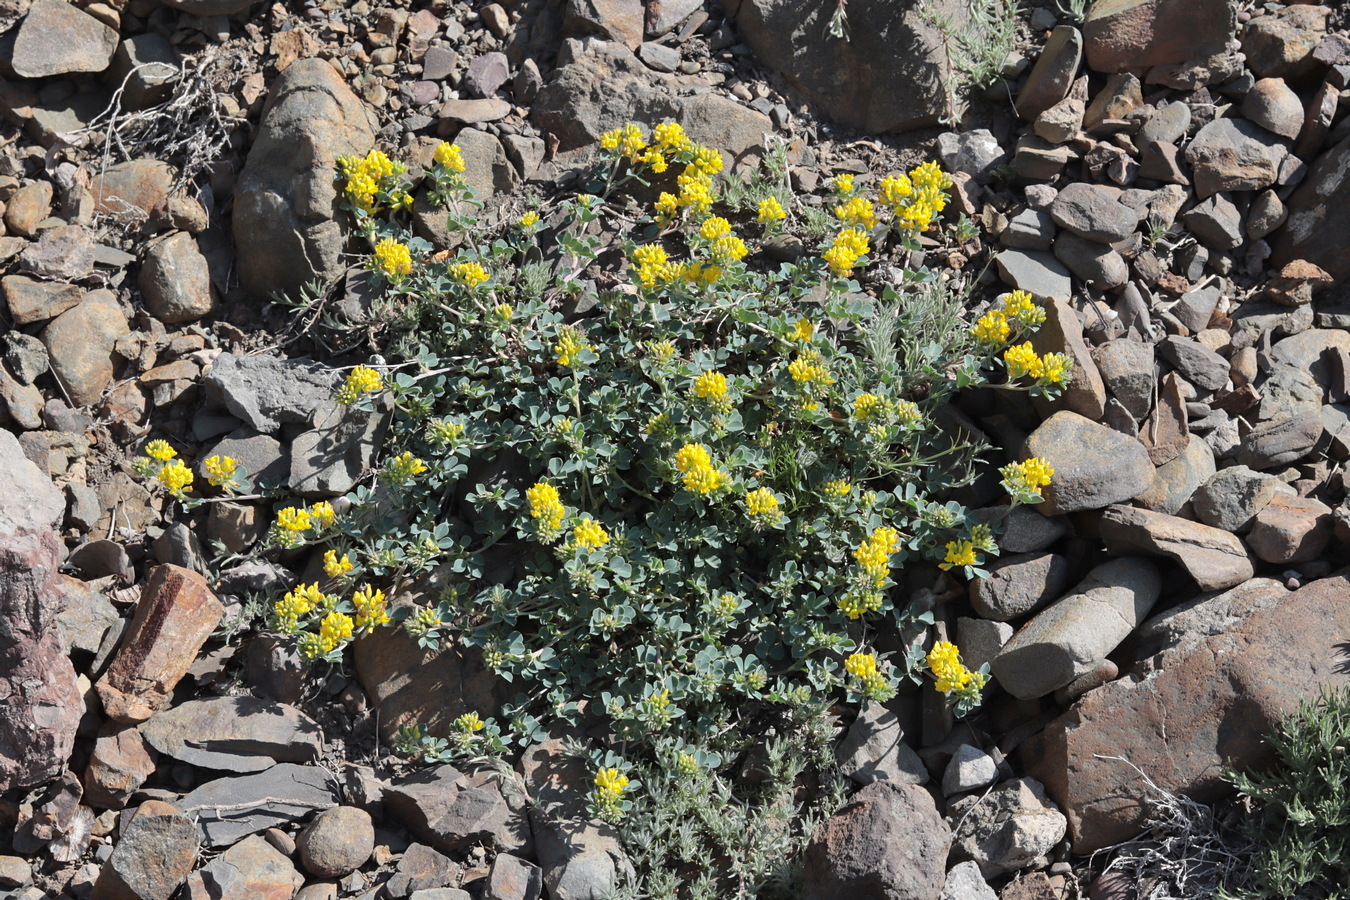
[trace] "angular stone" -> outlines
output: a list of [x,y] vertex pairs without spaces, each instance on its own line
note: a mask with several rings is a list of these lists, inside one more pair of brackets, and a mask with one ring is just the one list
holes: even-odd
[[1206,198],[1219,191],[1260,190],[1276,183],[1281,165],[1288,154],[1287,142],[1244,119],[1220,118],[1206,125],[1194,136],[1186,151],[1186,159],[1193,169],[1196,188],[1201,198]]
[[461,125],[479,124],[498,121],[510,114],[512,106],[506,100],[493,98],[489,99],[473,99],[469,100],[455,99],[446,100],[437,112],[437,117],[442,120]]
[[1188,441],[1181,454],[1158,468],[1153,486],[1135,499],[1134,503],[1146,509],[1171,515],[1179,515],[1200,486],[1215,474],[1216,467],[1213,450],[1202,440],[1196,438]]
[[256,772],[269,768],[278,762],[310,762],[318,757],[322,748],[322,731],[315,721],[294,707],[250,696],[209,698],[185,702],[153,716],[139,728],[148,743],[162,753],[186,763],[208,769],[237,772]]
[[995,678],[1012,696],[1026,700],[1044,696],[1094,670],[1145,618],[1160,594],[1161,579],[1155,566],[1144,559],[1126,558],[1109,561],[1095,568],[1071,593],[1043,610],[1017,632],[990,665]]
[[1156,380],[1153,344],[1125,338],[1105,342],[1091,351],[1092,359],[1105,386],[1136,420],[1141,420],[1147,416],[1152,406]]
[[197,241],[187,232],[178,232],[150,245],[141,268],[138,282],[147,307],[154,316],[165,324],[179,324],[196,320],[210,313],[213,306],[213,297],[207,261],[198,248]]
[[1062,299],[1052,298],[1045,302],[1046,320],[1031,338],[1033,349],[1039,354],[1054,352],[1065,354],[1072,362],[1064,391],[1056,400],[1037,404],[1039,412],[1044,416],[1055,410],[1069,410],[1089,419],[1098,420],[1104,411],[1106,397],[1104,383],[1096,368],[1084,339],[1081,321],[1072,307]]
[[60,225],[42,231],[37,241],[29,244],[21,251],[19,259],[21,269],[40,278],[55,281],[74,281],[84,278],[93,272],[95,260],[94,250],[95,245],[89,232],[79,225]]
[[1177,145],[1185,138],[1192,119],[1190,108],[1185,102],[1174,101],[1161,105],[1158,109],[1141,127],[1136,137],[1136,146],[1145,147],[1155,142]]
[[168,100],[172,93],[174,77],[177,73],[180,61],[172,43],[164,36],[154,32],[127,36],[119,45],[108,72],[113,84],[125,85],[121,97],[123,108],[130,110],[143,110]]
[[198,854],[198,835],[194,823],[176,807],[157,800],[150,800],[141,804],[122,832],[93,889],[92,900],[170,900],[191,871]]
[[375,832],[370,815],[363,810],[349,806],[341,806],[319,813],[297,838],[296,843],[302,864],[307,872],[319,878],[340,878],[356,870],[366,863],[374,850]]
[[992,889],[981,874],[978,865],[971,860],[953,865],[948,871],[940,900],[999,900],[998,894]]
[[1189,291],[1181,296],[1171,310],[1172,314],[1193,332],[1200,332],[1207,328],[1220,296],[1220,291],[1215,286]]
[[1085,111],[1085,102],[1072,94],[1041,113],[1035,120],[1034,129],[1036,134],[1051,143],[1066,143],[1074,138],[1082,128]]
[[96,686],[106,715],[115,721],[129,723],[144,721],[169,704],[174,688],[192,663],[199,649],[219,623],[225,609],[200,574],[177,566],[163,565],[152,570],[120,648],[108,670]]
[[66,605],[66,595],[59,572],[63,554],[59,534],[65,504],[61,493],[41,470],[27,458],[21,445],[12,433],[0,429],[0,478],[5,486],[6,503],[0,504],[0,645],[14,643],[48,633]]
[[158,160],[138,159],[108,166],[105,170],[92,174],[90,191],[95,203],[94,211],[102,215],[116,217],[148,218],[157,210],[166,209],[177,172],[173,166]]
[[1037,299],[1044,300],[1053,298],[1068,301],[1072,296],[1072,283],[1068,269],[1051,254],[1038,251],[1006,250],[997,254],[996,261],[1002,281],[1011,286],[1029,292]]
[[1126,283],[1129,276],[1129,268],[1120,254],[1109,246],[1086,239],[1067,231],[1061,231],[1056,238],[1054,248],[1055,255],[1079,279],[1095,290],[1110,291]]
[[250,295],[262,299],[277,291],[295,294],[306,282],[333,280],[345,269],[346,234],[337,219],[340,199],[334,171],[339,155],[363,156],[374,146],[374,134],[364,104],[351,92],[341,74],[329,62],[316,58],[300,59],[287,68],[271,86],[259,130],[236,185],[232,228],[238,253],[240,283]]
[[390,897],[397,898],[409,897],[423,890],[434,890],[454,881],[458,870],[456,863],[447,856],[428,846],[420,843],[414,843],[407,848],[398,864],[397,869],[386,884],[386,890]]
[[1243,438],[1237,454],[1237,462],[1256,470],[1268,469],[1291,464],[1300,460],[1312,452],[1323,432],[1320,411],[1308,410],[1291,416],[1276,418],[1256,427]]
[[72,577],[62,575],[59,579],[67,607],[56,617],[62,632],[63,645],[68,652],[79,651],[91,654],[97,653],[102,645],[109,630],[121,621],[117,610],[104,594],[87,588],[84,583]]
[[969,588],[970,600],[973,608],[981,617],[998,621],[1007,621],[1031,614],[1062,595],[1069,586],[1071,567],[1066,557],[1048,553],[1032,553],[1000,559],[989,567],[989,576],[971,580]]
[[1051,484],[1041,491],[1045,501],[1036,507],[1038,512],[1047,515],[1101,508],[1136,497],[1154,483],[1155,470],[1144,447],[1133,437],[1125,435],[1071,412],[1056,412],[1026,439],[1021,456],[1044,458],[1055,471]]
[[872,702],[860,713],[837,749],[840,771],[862,786],[877,781],[913,784],[924,784],[928,779],[928,773],[917,753],[904,739],[904,731],[897,716],[880,703]]
[[118,44],[118,32],[98,19],[64,0],[34,0],[27,15],[20,24],[14,40],[10,64],[17,75],[26,79],[86,72],[94,73],[104,71],[110,63]]
[[208,400],[223,407],[257,431],[268,434],[276,433],[286,424],[308,424],[317,409],[332,398],[342,378],[339,372],[316,363],[262,356],[240,356],[230,353],[221,353],[202,382]]
[[1027,80],[1015,101],[1017,113],[1023,120],[1031,121],[1066,97],[1075,78],[1081,61],[1083,44],[1082,34],[1072,25],[1060,25],[1053,30]]
[[61,381],[74,407],[88,406],[98,400],[104,390],[113,380],[116,355],[113,349],[119,338],[131,333],[126,318],[112,291],[100,290],[88,293],[80,303],[62,313],[49,323],[39,336],[50,355],[52,371]]
[[562,25],[564,34],[575,36],[595,35],[624,44],[631,50],[636,50],[643,40],[645,15],[641,0],[567,0]]
[[1319,5],[1292,5],[1253,19],[1248,24],[1242,36],[1242,49],[1246,57],[1248,68],[1260,78],[1277,77],[1298,79],[1317,70],[1318,64],[1312,54],[1326,32],[1329,8]]
[[1007,152],[993,134],[987,129],[974,129],[966,132],[944,132],[938,136],[938,153],[945,170],[949,172],[963,172],[970,175],[979,184],[988,180],[996,168],[1007,159]]
[[1081,182],[1074,182],[1064,187],[1051,204],[1049,212],[1057,224],[1084,238],[1103,244],[1112,244],[1122,240],[1133,232],[1139,220],[1139,213],[1119,201],[1116,194],[1106,188]]
[[187,879],[185,900],[291,900],[305,881],[287,857],[273,847],[263,837],[255,835],[230,848]]
[[1235,205],[1222,194],[1215,194],[1185,213],[1182,218],[1188,229],[1205,245],[1215,250],[1229,250],[1240,246],[1243,240],[1242,218]]
[[[64,650],[58,628],[48,628],[38,637],[24,635],[15,642],[0,639],[0,696],[5,697],[0,709],[0,792],[35,787],[56,778],[70,758],[83,710],[83,706],[74,668]],[[17,599],[12,593],[5,601]]]
[[1302,129],[1304,121],[1304,106],[1296,93],[1280,78],[1264,78],[1257,81],[1242,100],[1242,115],[1263,128],[1277,135],[1291,139],[1297,138]]
[[771,120],[765,115],[715,93],[708,93],[681,99],[675,111],[675,119],[694,141],[717,148],[722,152],[725,163],[730,163],[730,170],[737,170],[744,166],[756,167],[765,154],[765,134],[775,131]]
[[938,814],[931,796],[920,787],[877,782],[858,790],[849,803],[814,830],[807,848],[804,900],[837,900],[844,897],[866,900],[935,897],[940,893],[945,875],[945,863],[952,840],[950,829]]
[[1203,590],[1214,590],[1232,587],[1253,576],[1254,568],[1246,549],[1236,536],[1199,523],[1142,509],[1116,505],[1105,509],[1100,524],[1101,535],[1110,554],[1143,553],[1168,557],[1179,563]]
[[1224,53],[1236,30],[1235,8],[1225,0],[1097,0],[1089,9],[1083,23],[1085,50],[1088,66],[1095,71],[1109,74],[1126,69],[1140,69],[1200,59]]
[[1064,837],[1067,826],[1066,818],[1048,797],[1042,784],[1032,778],[1023,777],[1004,782],[987,794],[964,797],[949,806],[948,817],[954,824],[952,860],[976,862],[984,878],[994,878],[1020,869],[1044,867],[1052,850]]
[[[1124,118],[1127,114],[1143,105],[1143,100],[1141,86],[1138,78],[1132,74],[1123,72],[1111,75],[1103,89],[1099,92],[1085,111],[1083,126],[1085,130],[1092,132],[1108,119],[1117,120]],[[1090,62],[1088,67],[1101,71]]]
[[317,812],[337,806],[339,786],[331,774],[320,767],[281,763],[260,773],[216,779],[199,786],[179,801],[180,808],[198,822],[206,845],[211,848],[229,847],[248,836],[275,826],[298,822]]
[[1053,221],[1047,213],[1029,208],[1012,217],[1000,235],[1000,243],[1007,248],[1044,251],[1051,248],[1056,230]]
[[1255,516],[1246,542],[1255,556],[1265,562],[1282,565],[1310,562],[1319,558],[1332,537],[1332,509],[1314,498],[1277,495]]
[[198,453],[197,477],[205,481],[208,477],[205,467],[205,460],[215,455],[228,456],[236,460],[248,483],[256,486],[263,483],[284,484],[289,476],[290,462],[286,449],[275,438],[259,433],[248,427],[243,427],[234,430],[217,442]]
[[957,643],[960,648],[963,661],[972,670],[976,670],[993,660],[1012,637],[1015,630],[1011,624],[979,618],[962,617],[957,618]]
[[144,740],[136,726],[123,726],[108,722],[101,730],[88,763],[83,781],[85,789],[84,801],[95,808],[122,809],[130,797],[156,769],[157,754]]
[[1350,278],[1350,260],[1344,252],[1345,243],[1350,235],[1350,160],[1350,136],[1318,157],[1305,179],[1288,199],[1289,218],[1284,228],[1276,234],[1272,247],[1271,265],[1280,266],[1298,260],[1304,260],[1320,267],[1338,281]]
[[422,840],[443,852],[453,852],[477,840],[484,839],[509,852],[523,852],[530,846],[529,828],[519,803],[508,802],[498,784],[499,776],[487,771],[467,775],[447,764],[415,773],[388,786],[384,792],[384,803]]
[[1233,533],[1245,533],[1251,529],[1255,515],[1265,508],[1277,494],[1288,491],[1292,493],[1292,489],[1273,476],[1257,472],[1241,464],[1220,470],[1195,491],[1193,505],[1196,516],[1203,523]]
[[1072,710],[1048,726],[1032,752],[1033,770],[1067,814],[1074,854],[1084,854],[1135,836],[1143,827],[1152,796],[1150,788],[1125,759],[1161,788],[1208,804],[1232,791],[1220,774],[1227,764],[1249,772],[1273,763],[1273,749],[1261,740],[1287,715],[1320,690],[1347,684],[1344,641],[1350,630],[1350,608],[1344,601],[1350,582],[1343,574],[1314,582],[1270,606],[1250,612],[1214,636],[1155,658],[1147,666],[1149,678],[1122,678],[1085,695]]
[[541,895],[543,887],[542,872],[538,866],[509,854],[501,853],[495,857],[488,878],[485,900],[537,900]]
[[1179,373],[1197,387],[1207,391],[1215,391],[1223,387],[1228,381],[1230,364],[1223,357],[1193,339],[1171,334],[1157,345],[1157,352],[1162,358],[1176,368]]
[[1032,133],[1021,135],[1017,142],[1012,165],[1015,174],[1022,178],[1033,181],[1045,181],[1055,179],[1074,155],[1067,145],[1054,145]]
[[314,429],[297,436],[291,443],[291,465],[288,484],[297,494],[308,499],[315,499],[339,496],[353,489],[372,463],[390,420],[389,403],[377,403],[374,411],[361,411],[338,403],[327,403],[317,409],[314,416]]
[[967,744],[962,744],[954,754],[943,775],[942,788],[944,797],[984,788],[994,783],[999,775],[997,763],[991,756],[978,748]]

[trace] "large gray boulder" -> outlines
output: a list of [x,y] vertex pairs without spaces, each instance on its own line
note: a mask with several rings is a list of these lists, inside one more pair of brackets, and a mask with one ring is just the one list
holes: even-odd
[[262,125],[236,186],[233,225],[241,284],[251,295],[264,299],[276,291],[295,292],[308,281],[335,279],[344,269],[342,255],[347,237],[338,219],[340,197],[335,165],[339,155],[365,155],[374,145],[375,137],[367,109],[328,62],[312,57],[295,62],[277,79],[263,112]]

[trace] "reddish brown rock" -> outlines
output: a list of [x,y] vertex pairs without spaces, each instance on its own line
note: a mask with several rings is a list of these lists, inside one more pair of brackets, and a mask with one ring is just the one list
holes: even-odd
[[288,858],[274,848],[261,836],[255,835],[242,841],[189,877],[185,891],[185,900],[291,900],[304,882],[304,878],[295,868]]
[[168,164],[157,160],[139,159],[110,166],[103,172],[92,176],[90,191],[95,203],[95,212],[121,221],[145,219],[157,212],[165,212],[177,170]]
[[25,638],[14,644],[0,644],[0,792],[42,784],[58,774],[71,754],[83,707],[74,669],[65,651],[56,628],[49,628],[40,638]]
[[1028,759],[1036,759],[1032,771],[1067,815],[1074,853],[1084,854],[1134,836],[1144,826],[1149,789],[1127,761],[1142,770],[1159,788],[1209,803],[1231,791],[1220,775],[1226,760],[1249,770],[1271,762],[1271,748],[1260,740],[1285,716],[1322,688],[1350,684],[1346,646],[1350,638],[1350,575],[1344,573],[1314,582],[1269,607],[1255,610],[1217,634],[1154,657],[1144,665],[1145,680],[1121,679],[1090,692],[1069,712],[1049,725],[1038,740],[1027,746]]
[[85,772],[84,783],[86,802],[97,808],[122,809],[129,798],[155,770],[157,754],[142,737],[137,727],[107,723],[100,732]]
[[107,863],[102,868],[90,900],[171,900],[197,860],[198,834],[195,824],[175,806],[152,799],[141,804],[122,832]]
[[1115,505],[1106,509],[1101,518],[1100,534],[1109,552],[1115,554],[1144,553],[1172,558],[1183,566],[1202,590],[1217,590],[1232,587],[1252,577],[1255,568],[1243,544],[1235,535],[1197,522],[1134,507]]
[[1140,70],[1154,66],[1174,64],[1222,54],[1236,31],[1235,7],[1225,0],[1096,0],[1083,23],[1085,54],[1089,68],[1101,73],[1114,73],[1125,69]]
[[1278,495],[1254,517],[1252,529],[1246,540],[1253,553],[1263,561],[1276,564],[1286,564],[1307,562],[1318,559],[1332,536],[1332,511],[1330,507],[1312,498]]
[[96,686],[108,718],[121,722],[141,722],[166,706],[173,691],[222,617],[223,607],[200,574],[177,566],[163,565],[152,571],[121,647],[105,675]]

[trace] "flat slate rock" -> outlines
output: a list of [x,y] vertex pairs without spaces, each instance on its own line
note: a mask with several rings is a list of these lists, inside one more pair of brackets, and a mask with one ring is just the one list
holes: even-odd
[[208,848],[219,848],[233,845],[248,836],[275,826],[282,826],[306,819],[316,812],[338,806],[339,784],[330,773],[320,767],[281,763],[261,773],[218,779],[202,785],[183,797],[177,804],[182,811],[197,821]]
[[180,761],[205,768],[245,773],[262,771],[282,762],[309,762],[318,758],[322,744],[322,732],[317,722],[291,706],[250,696],[214,698],[190,701],[155,715],[141,727],[142,735],[155,749]]

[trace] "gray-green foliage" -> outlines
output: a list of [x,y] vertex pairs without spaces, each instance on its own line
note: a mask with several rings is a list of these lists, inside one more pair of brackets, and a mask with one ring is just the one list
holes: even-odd
[[943,15],[925,3],[923,10],[925,21],[939,33],[949,65],[946,82],[948,97],[947,119],[951,125],[959,120],[964,97],[987,89],[997,81],[1007,58],[1016,47],[1019,17],[1021,12],[1020,0],[965,0],[964,15]]
[[1229,887],[1230,893],[1220,892],[1220,896],[1242,900],[1284,900],[1288,898],[1346,898],[1350,892],[1350,690],[1339,688],[1325,692],[1313,701],[1305,702],[1266,739],[1277,757],[1267,769],[1254,772],[1228,771],[1227,777],[1254,811],[1242,819],[1242,828],[1255,843],[1254,876],[1248,884]]

